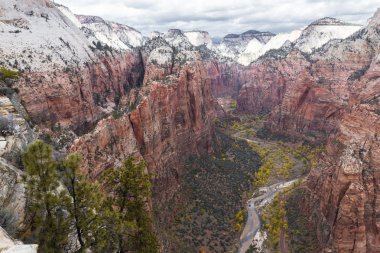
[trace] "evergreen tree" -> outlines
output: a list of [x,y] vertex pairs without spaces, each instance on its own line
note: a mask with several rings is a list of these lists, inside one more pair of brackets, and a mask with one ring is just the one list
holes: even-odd
[[146,166],[144,162],[135,162],[133,157],[129,157],[120,168],[107,170],[102,179],[106,190],[109,195],[109,204],[114,209],[116,222],[116,227],[118,236],[119,250],[121,252],[134,251],[132,252],[151,253],[158,252],[158,242],[152,230],[151,218],[146,210],[147,205],[147,201],[151,193],[150,189],[151,187],[149,175],[145,173]]
[[52,150],[50,146],[39,140],[28,146],[27,152],[21,157],[25,168],[25,174],[23,178],[26,185],[27,207],[27,213],[30,225],[24,235],[25,239],[33,240],[33,236],[37,235],[37,239],[39,246],[38,250],[45,253],[56,252],[63,252],[63,249],[67,242],[69,231],[69,226],[65,216],[65,211],[59,206],[63,203],[67,203],[69,200],[65,194],[57,192],[58,184],[58,175],[56,167],[57,165],[52,156]]
[[107,170],[102,178],[104,189],[108,194],[107,199],[102,192],[98,184],[88,181],[80,171],[81,158],[79,154],[70,154],[60,163],[61,177],[58,172],[58,164],[52,156],[52,147],[39,140],[29,146],[22,158],[25,169],[24,181],[26,186],[27,205],[26,212],[30,226],[26,229],[23,239],[40,244],[37,251],[47,253],[59,253],[74,249],[68,245],[73,242],[72,235],[76,235],[75,241],[80,242],[75,252],[85,252],[88,248],[93,252],[132,252],[151,253],[158,252],[158,242],[152,230],[152,222],[148,212],[146,211],[150,194],[150,177],[145,172],[146,167],[144,162],[135,162],[132,157],[128,158],[120,168]]
[[62,180],[65,187],[72,200],[68,204],[66,207],[70,215],[70,219],[77,237],[80,247],[76,252],[84,252],[84,250],[90,248],[96,251],[104,252],[107,248],[109,251],[112,246],[109,239],[107,228],[107,224],[110,220],[111,214],[107,214],[107,210],[104,210],[104,197],[99,189],[99,185],[86,180],[85,176],[80,171],[81,156],[77,153],[73,153],[68,155],[66,159],[62,162],[63,168],[63,175]]

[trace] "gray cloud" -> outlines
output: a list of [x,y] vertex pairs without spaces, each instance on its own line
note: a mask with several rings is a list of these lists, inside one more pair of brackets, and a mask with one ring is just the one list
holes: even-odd
[[55,0],[56,2],[68,6],[74,13],[100,16],[106,19],[129,25],[148,35],[152,31],[165,31],[171,28],[178,28],[184,30],[191,30],[196,29],[209,31],[212,36],[223,36],[228,33],[240,33],[250,29],[275,32],[284,32],[303,27],[315,20],[326,16],[338,18],[353,23],[365,24],[377,9],[379,2],[378,0],[262,0],[245,0],[233,1],[211,0],[193,0],[189,1],[177,0],[63,0]]

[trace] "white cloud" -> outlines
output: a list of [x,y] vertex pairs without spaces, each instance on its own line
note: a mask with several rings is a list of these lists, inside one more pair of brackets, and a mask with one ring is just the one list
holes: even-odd
[[129,25],[147,34],[154,30],[165,31],[171,28],[178,28],[184,30],[190,30],[197,29],[209,31],[212,36],[223,36],[228,33],[240,33],[250,29],[265,31],[278,32],[288,31],[305,26],[315,20],[326,16],[339,18],[354,23],[365,24],[367,20],[377,9],[378,0],[259,0],[224,1],[220,0],[192,0],[188,1],[178,0],[64,0],[55,0],[56,2],[68,6],[74,13],[100,16],[106,19]]

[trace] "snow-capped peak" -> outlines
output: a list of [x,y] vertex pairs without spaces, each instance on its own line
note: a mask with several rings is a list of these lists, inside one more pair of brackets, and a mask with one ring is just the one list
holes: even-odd
[[258,40],[260,42],[264,44],[268,42],[271,38],[275,36],[276,35],[270,32],[263,32],[255,30],[248,30],[240,35],[240,37],[244,40],[251,40],[254,38]]
[[0,23],[0,31],[2,31],[0,38],[0,52],[1,64],[10,67],[21,70],[39,70],[52,69],[60,67],[66,67],[72,65],[76,66],[90,61],[94,56],[84,35],[78,28],[74,22],[60,10],[50,1],[39,0],[27,1],[8,0],[6,1],[0,1],[0,8],[2,15],[2,19]]
[[354,25],[349,23],[348,23],[338,19],[329,17],[326,17],[319,19],[311,23],[310,26],[321,25]]
[[299,38],[302,32],[302,29],[298,29],[293,31],[289,33],[280,33],[273,37],[265,44],[260,44],[262,45],[257,44],[257,40],[253,39],[248,45],[244,51],[245,52],[242,52],[237,61],[241,64],[244,65],[248,65],[252,62],[256,60],[261,56],[265,54],[268,51],[272,49],[278,49],[282,47],[286,42],[290,43],[293,42]]
[[380,26],[380,8],[378,8],[374,15],[368,20],[368,26],[376,27]]
[[178,29],[169,29],[167,33],[163,34],[163,37],[171,46],[187,50],[191,48],[192,46],[192,45],[189,40],[185,35],[182,30]]
[[[256,36],[247,45],[242,52],[238,53],[238,57],[234,58],[242,65],[249,65],[251,62],[256,60],[270,50],[275,49],[279,49],[287,45],[287,47],[292,45],[301,51],[306,53],[310,53],[314,50],[322,46],[332,39],[345,39],[361,28],[361,26],[359,25],[349,23],[333,18],[326,17],[315,21],[305,28],[296,30],[289,33],[282,33],[270,38],[266,43],[257,39],[257,31],[249,31],[252,36]],[[226,38],[231,45],[232,40],[238,40],[242,35],[230,35]],[[220,46],[223,47],[223,42]]]
[[79,28],[83,27],[82,26],[81,22],[78,19],[75,14],[73,14],[69,8],[63,5],[57,4],[55,4],[58,9],[72,22]]
[[104,44],[115,49],[129,49],[133,47],[138,47],[142,46],[143,38],[142,34],[133,28],[126,25],[121,24],[114,22],[104,20],[100,17],[94,16],[79,15],[75,15],[81,24],[82,26],[82,30],[84,30],[88,38],[91,42],[95,42],[99,41]]
[[79,28],[83,31],[86,36],[91,44],[99,42],[112,48],[126,50],[134,47],[138,47],[142,46],[143,42],[143,37],[141,33],[133,28],[126,25],[121,24],[105,20],[102,18],[97,16],[81,15],[76,15],[71,12],[69,8],[59,4],[56,4],[56,7],[70,20]]
[[[216,47],[215,51],[221,55],[226,57],[231,58],[243,64],[248,65],[251,59],[255,59],[259,56],[256,56],[260,48],[262,48],[275,34],[268,32],[263,32],[255,30],[249,30],[241,34],[229,34],[225,36],[220,44]],[[244,56],[241,55],[244,54]]]
[[79,20],[81,24],[86,24],[101,23],[105,23],[104,19],[100,17],[96,16],[84,15],[75,15],[78,20]]
[[325,44],[329,41],[333,39],[344,39],[351,35],[362,27],[361,25],[347,23],[337,19],[326,17],[313,22],[303,31],[300,37],[296,42],[295,47],[304,52],[309,53]]
[[184,32],[184,34],[189,40],[192,45],[197,46],[205,45],[207,48],[211,48],[213,43],[211,37],[208,32],[204,31],[186,31],[188,32]]

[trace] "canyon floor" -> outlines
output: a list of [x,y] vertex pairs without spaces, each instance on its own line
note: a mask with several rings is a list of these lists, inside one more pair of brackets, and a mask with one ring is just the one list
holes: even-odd
[[[241,115],[233,114],[240,120],[227,127],[234,138],[246,141],[259,155],[261,159],[261,166],[255,174],[253,182],[253,187],[252,198],[246,202],[247,218],[244,229],[241,234],[238,249],[238,253],[249,252],[318,252],[314,245],[316,236],[310,230],[307,226],[307,220],[300,226],[296,228],[288,222],[295,222],[288,214],[302,216],[303,211],[293,208],[298,205],[293,200],[298,191],[304,187],[304,180],[309,170],[315,154],[320,151],[321,147],[311,147],[306,143],[288,139],[283,136],[267,136],[265,129],[265,116]],[[276,196],[281,200],[280,205],[276,206],[272,203]],[[266,170],[267,176],[263,177],[260,173]],[[297,240],[302,240],[302,245],[298,244]],[[308,238],[306,241],[304,236]]]
[[[264,125],[266,117],[262,115],[241,115],[232,110],[227,110],[228,116],[216,122],[216,134],[215,153],[211,155],[194,156],[188,159],[184,165],[183,174],[179,175],[182,186],[177,197],[167,207],[166,212],[172,212],[173,216],[170,222],[160,220],[157,225],[163,231],[159,231],[171,252],[195,252],[199,251],[212,252],[274,252],[281,248],[281,252],[312,252],[315,234],[310,231],[307,218],[295,224],[294,216],[303,216],[295,203],[289,203],[300,200],[299,192],[304,190],[303,178],[307,175],[313,155],[317,147],[311,147],[304,143],[289,140],[279,136],[267,136]],[[276,217],[271,213],[263,220],[263,214],[270,212],[272,202],[278,194],[282,200],[280,207],[283,216],[278,224],[274,224]],[[280,230],[275,233],[268,231],[268,227],[279,226]],[[265,177],[259,176],[267,169]]]

